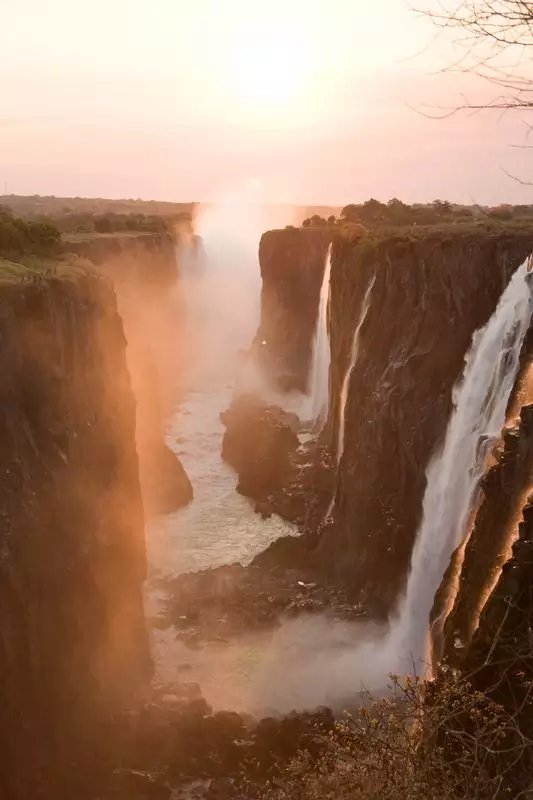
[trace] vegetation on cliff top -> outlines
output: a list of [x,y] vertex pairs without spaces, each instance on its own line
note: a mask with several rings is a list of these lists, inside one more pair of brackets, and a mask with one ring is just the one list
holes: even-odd
[[362,204],[349,204],[342,209],[339,217],[331,216],[324,218],[316,214],[304,220],[303,227],[309,228],[326,227],[341,227],[347,224],[360,224],[370,228],[379,228],[385,226],[430,226],[461,223],[466,224],[483,221],[490,222],[523,221],[533,223],[533,205],[502,205],[491,208],[453,204],[447,201],[437,200],[429,204],[407,204],[396,198],[384,203],[372,198]]
[[50,256],[56,252],[62,235],[57,227],[49,221],[24,220],[14,215],[9,208],[0,207],[0,256],[11,257],[15,258],[22,255],[31,255]]
[[181,225],[191,225],[192,219],[190,205],[183,208],[183,204],[143,203],[139,209],[135,203],[142,201],[122,201],[86,200],[78,198],[61,202],[61,198],[28,198],[12,196],[6,198],[6,204],[0,204],[0,212],[18,221],[17,225],[21,228],[25,227],[51,226],[58,231],[57,235],[107,235],[119,232],[123,235],[145,233],[165,233]]

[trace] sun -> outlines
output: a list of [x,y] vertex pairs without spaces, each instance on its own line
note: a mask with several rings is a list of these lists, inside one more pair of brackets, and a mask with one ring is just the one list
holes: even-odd
[[237,45],[231,55],[230,66],[230,91],[234,101],[239,107],[241,112],[257,115],[275,116],[296,108],[312,90],[313,74],[313,61],[310,50],[303,43],[278,36],[260,39]]

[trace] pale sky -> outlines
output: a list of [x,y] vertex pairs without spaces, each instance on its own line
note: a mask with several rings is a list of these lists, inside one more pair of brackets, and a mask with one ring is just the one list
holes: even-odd
[[154,0],[145,3],[138,0],[0,0],[0,193],[44,194],[208,201],[252,184],[266,201],[341,204],[374,196],[382,200],[397,196],[409,202],[445,198],[465,203],[533,202],[533,189],[511,180],[504,170],[533,180],[529,151],[511,146],[525,142],[524,115],[461,114],[445,120],[428,119],[410,107],[434,113],[428,106],[452,106],[461,102],[461,91],[473,99],[493,96],[495,90],[464,74],[441,73],[455,56],[450,44],[401,0]]

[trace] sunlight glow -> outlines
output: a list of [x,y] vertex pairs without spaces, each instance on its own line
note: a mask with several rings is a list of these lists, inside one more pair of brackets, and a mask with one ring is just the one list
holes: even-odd
[[230,67],[234,72],[234,87],[237,97],[244,102],[260,105],[268,104],[272,108],[283,106],[291,103],[307,87],[311,71],[311,63],[310,54],[302,46],[296,47],[290,42],[281,38],[272,38],[256,43],[250,43],[241,47],[230,63]]
[[228,58],[223,59],[223,72],[222,81],[225,85],[226,115],[229,111],[235,121],[246,124],[261,124],[270,123],[276,127],[293,126],[300,123],[307,115],[311,99],[316,98],[319,90],[316,77],[318,63],[315,54],[312,39],[290,35],[285,32],[270,32],[260,35],[236,36]]

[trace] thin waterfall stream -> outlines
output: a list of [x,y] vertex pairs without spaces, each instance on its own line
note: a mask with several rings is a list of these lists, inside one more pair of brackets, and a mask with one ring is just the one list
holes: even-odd
[[350,379],[359,354],[360,337],[360,333],[367,316],[370,305],[371,294],[376,278],[375,273],[369,283],[365,292],[358,321],[354,331],[350,352],[350,357],[343,381],[341,390],[339,408],[339,419],[336,457],[337,471],[344,451],[345,429],[345,417],[350,385]]
[[[336,470],[338,474],[342,457],[344,451],[345,435],[345,424],[346,406],[348,400],[351,376],[359,354],[360,346],[360,333],[367,316],[370,305],[372,289],[375,283],[376,275],[374,274],[369,283],[364,295],[358,320],[353,334],[348,363],[343,380],[341,390],[339,402],[339,415],[337,437],[336,460]],[[335,488],[324,519],[326,520],[330,519],[334,507],[336,494]]]
[[331,268],[331,244],[327,252],[320,294],[318,313],[311,360],[310,381],[310,419],[321,429],[327,415],[329,400],[329,387],[330,347],[328,331],[328,314]]

